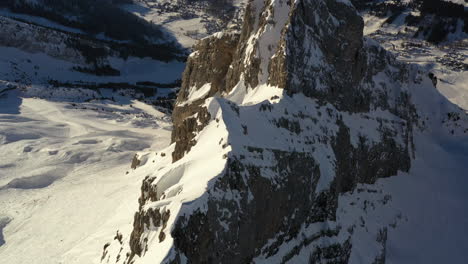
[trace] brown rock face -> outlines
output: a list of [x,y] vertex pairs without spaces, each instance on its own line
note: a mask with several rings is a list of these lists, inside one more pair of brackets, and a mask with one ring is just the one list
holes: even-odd
[[[273,150],[252,150],[253,153],[259,151],[265,154],[270,153],[277,159],[277,163],[273,164],[271,170],[279,170],[282,174],[284,184],[280,187],[261,175],[262,168],[251,164],[244,164],[240,157],[230,157],[225,174],[221,180],[216,183],[217,190],[245,193],[251,191],[253,196],[251,203],[246,195],[238,202],[225,198],[218,201],[213,200],[208,203],[208,214],[196,213],[188,218],[181,218],[172,234],[175,239],[176,247],[195,263],[250,263],[253,256],[260,254],[260,248],[273,236],[280,233],[285,235],[279,237],[277,243],[281,244],[290,235],[297,234],[302,224],[306,221],[312,222],[316,218],[322,218],[321,212],[308,214],[308,210],[314,206],[315,195],[309,190],[314,188],[320,176],[319,168],[312,157],[305,153],[292,153]],[[231,212],[230,216],[219,218],[217,209],[221,206]],[[285,206],[292,200],[302,200],[303,202],[294,206]],[[228,223],[229,232],[224,231],[218,220]],[[285,217],[293,216],[294,212],[298,212],[295,218],[287,222],[283,221]],[[249,173],[249,179],[246,183],[242,178],[243,173]],[[274,252],[274,245],[264,250]],[[287,166],[294,166],[295,170],[289,170]],[[198,234],[193,237],[189,234]],[[193,245],[201,245],[194,248]]]
[[244,17],[244,21],[242,29],[240,35],[238,44],[236,47],[236,51],[235,56],[229,69],[227,75],[227,80],[226,85],[227,89],[231,89],[239,83],[241,74],[245,72],[245,84],[254,87],[258,84],[259,59],[254,56],[250,56],[253,63],[247,66],[245,63],[246,58],[245,51],[248,45],[248,41],[252,34],[259,29],[255,25],[259,15],[259,10],[256,10],[254,6],[250,2],[246,8]]
[[180,159],[184,156],[186,152],[190,151],[191,147],[196,144],[195,137],[197,132],[201,131],[207,124],[210,118],[210,116],[206,108],[199,105],[204,101],[200,100],[200,102],[185,106],[181,107],[175,107],[173,114],[174,126],[174,130],[171,136],[172,142],[176,142],[175,150],[172,154],[173,162],[174,162]]
[[218,33],[210,37],[204,38],[197,43],[194,48],[194,52],[189,58],[182,79],[182,86],[177,99],[178,103],[182,103],[186,101],[192,88],[196,90],[207,83],[211,83],[211,89],[208,96],[211,96],[218,92],[223,92],[226,85],[226,75],[234,56],[235,51],[239,38],[239,34],[234,32],[230,33]]
[[[195,51],[188,59],[186,68],[183,74],[182,85],[173,113],[174,130],[172,134],[172,142],[176,142],[175,150],[172,155],[174,163],[186,154],[196,142],[193,140],[195,133],[202,130],[209,120],[210,116],[206,108],[202,106],[206,98],[222,92],[226,91],[226,76],[230,65],[233,59],[236,47],[239,37],[238,33],[218,33],[218,34],[202,40],[194,47]],[[210,90],[206,96],[186,104],[191,91],[200,89],[203,85],[208,83],[212,84]]]
[[369,111],[370,99],[367,92],[358,86],[365,74],[367,59],[363,47],[363,21],[354,9],[343,3],[333,0],[326,1],[300,1],[291,8],[289,25],[283,33],[280,46],[270,64],[270,74],[269,83],[283,88],[292,93],[301,92],[308,96],[328,101],[343,110],[360,111]]
[[131,169],[135,169],[139,166],[141,162],[138,158],[138,154],[135,154],[132,160],[131,167]]

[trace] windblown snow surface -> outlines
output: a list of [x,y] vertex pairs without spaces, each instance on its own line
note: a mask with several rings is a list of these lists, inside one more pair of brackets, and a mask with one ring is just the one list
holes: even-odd
[[[0,97],[0,263],[94,263],[97,254],[107,238],[114,235],[119,226],[131,223],[132,219],[127,217],[136,204],[143,175],[130,169],[130,164],[135,153],[139,153],[141,164],[153,162],[154,152],[169,144],[171,124],[168,116],[143,103],[114,94],[115,101],[99,100],[84,102],[80,98],[80,91],[74,93],[75,101],[31,98],[28,93],[31,87],[11,89],[12,83],[3,82]],[[64,94],[71,98],[70,91],[64,90]],[[47,93],[47,89],[43,87],[37,90]],[[88,98],[83,91],[81,97]]]

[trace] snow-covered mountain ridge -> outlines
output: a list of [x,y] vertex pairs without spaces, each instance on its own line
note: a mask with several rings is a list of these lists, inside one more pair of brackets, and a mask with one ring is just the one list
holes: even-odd
[[[188,60],[173,115],[172,145],[162,152],[152,172],[148,173],[150,164],[143,166],[145,176],[131,233],[123,234],[104,246],[101,262],[108,263],[398,263],[459,262],[466,258],[468,241],[463,235],[467,224],[465,186],[467,182],[464,160],[468,157],[468,118],[465,111],[450,102],[435,89],[436,78],[421,67],[399,61],[376,42],[363,36],[364,22],[350,2],[341,0],[262,1],[252,0],[247,5],[241,31],[218,33],[199,42]],[[440,239],[428,239],[428,233]]]

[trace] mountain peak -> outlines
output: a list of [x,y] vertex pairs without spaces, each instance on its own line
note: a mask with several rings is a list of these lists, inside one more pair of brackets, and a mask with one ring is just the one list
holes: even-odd
[[[402,216],[394,212],[390,204],[391,195],[371,187],[380,179],[411,173],[413,164],[419,153],[415,141],[415,134],[431,133],[448,111],[459,111],[438,94],[429,75],[417,67],[402,63],[372,40],[363,38],[363,21],[349,1],[326,0],[272,1],[255,0],[248,3],[241,32],[223,32],[201,40],[188,60],[181,89],[173,115],[174,127],[171,147],[173,163],[144,180],[139,210],[135,216],[134,229],[130,238],[130,252],[128,262],[143,263],[146,259],[163,263],[287,263],[345,263],[357,261],[360,251],[367,250],[366,263],[385,263],[388,230],[393,222],[401,221]],[[354,208],[354,203],[343,205],[343,197],[365,201],[380,209],[371,210]],[[377,211],[395,215],[382,222],[366,225],[364,220],[374,216]],[[355,240],[373,238],[365,247]],[[367,193],[377,193],[374,198],[359,194],[363,190]],[[434,108],[431,103],[445,102]]]

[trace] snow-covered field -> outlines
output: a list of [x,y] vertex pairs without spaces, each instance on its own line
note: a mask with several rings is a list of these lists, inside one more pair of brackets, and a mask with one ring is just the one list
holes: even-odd
[[94,101],[86,103],[59,102],[29,97],[25,91],[14,90],[0,92],[0,249],[1,263],[94,263],[99,261],[99,255],[105,242],[114,235],[118,228],[132,223],[133,219],[129,216],[135,209],[143,175],[134,173],[130,166],[133,156],[140,151],[156,151],[169,144],[171,125],[169,117],[157,111],[151,106],[124,97],[116,98],[116,102],[106,101]]

